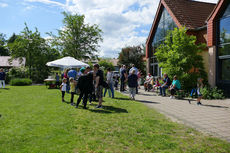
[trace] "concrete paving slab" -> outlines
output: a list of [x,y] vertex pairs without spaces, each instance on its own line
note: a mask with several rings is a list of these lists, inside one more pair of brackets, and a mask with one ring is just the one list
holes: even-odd
[[[169,97],[165,97],[157,96],[157,94],[153,92],[146,92],[141,88],[138,95],[134,98],[138,101],[141,102],[149,107],[158,110],[160,113],[164,114],[174,122],[182,123],[194,128],[202,132],[222,139],[226,140],[230,142],[230,99],[222,100],[203,100],[201,101],[203,105],[200,106],[196,105],[196,100],[193,98],[190,105],[187,99],[180,100],[176,99],[170,99]],[[128,95],[128,92],[123,92],[123,94]]]

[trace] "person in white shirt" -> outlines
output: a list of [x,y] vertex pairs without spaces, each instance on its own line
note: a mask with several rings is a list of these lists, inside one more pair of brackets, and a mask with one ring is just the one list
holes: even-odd
[[66,85],[67,79],[65,78],[63,78],[62,83],[60,86],[60,89],[62,93],[62,102],[65,102],[64,98],[67,87],[67,83]]
[[132,64],[132,68],[129,70],[129,74],[132,74],[132,71],[135,70],[135,74],[137,75],[138,73],[138,69],[134,66],[136,65]]
[[[114,75],[112,71],[111,72],[111,68],[108,68],[107,70],[107,74],[106,79],[107,77],[107,82],[110,88],[108,92],[109,92],[109,97],[111,97],[111,92],[112,94],[112,98],[114,98],[114,84],[113,77]],[[107,90],[105,87],[104,96],[105,97]]]

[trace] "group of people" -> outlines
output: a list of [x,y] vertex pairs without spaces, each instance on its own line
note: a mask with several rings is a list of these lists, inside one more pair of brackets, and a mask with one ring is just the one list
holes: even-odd
[[[176,75],[173,77],[173,81],[171,83],[171,81],[167,74],[164,74],[164,78],[162,79],[162,83],[161,85],[159,81],[160,79],[159,77],[154,80],[153,75],[152,77],[150,73],[146,76],[146,80],[144,84],[144,87],[146,91],[150,88],[153,92],[154,91],[156,87],[159,88],[160,92],[159,96],[166,96],[166,89],[168,89],[169,90],[171,95],[170,96],[171,99],[175,99],[175,95],[177,91],[181,90],[181,84]],[[203,80],[202,78],[198,78],[197,82],[197,86],[196,91],[198,96],[197,100],[197,104],[200,105],[202,105],[201,104],[200,100],[202,99],[201,88],[203,88]]]
[[149,73],[148,74],[146,77],[146,80],[144,84],[145,91],[152,89],[153,92],[156,89],[154,88],[159,88],[160,90],[160,94],[158,95],[165,96],[166,96],[166,89],[170,90],[171,95],[170,98],[172,99],[176,97],[174,96],[176,92],[176,91],[181,89],[181,85],[179,79],[178,81],[176,74],[173,78],[173,79],[172,83],[171,81],[167,74],[164,74],[164,79],[163,77],[162,82],[164,83],[160,84],[160,78],[158,77],[154,80],[153,76]]
[[120,91],[123,92],[126,90],[126,82],[127,82],[129,89],[130,98],[134,100],[135,100],[135,95],[138,94],[138,89],[140,86],[141,75],[141,71],[136,68],[134,64],[132,64],[132,66],[129,70],[129,71],[127,70],[126,65],[122,65],[120,69],[120,81],[121,79],[120,86]]
[[[60,89],[62,93],[62,102],[65,102],[64,96],[65,98],[65,93],[67,90],[67,82],[69,79],[69,87],[70,87],[69,91],[71,94],[71,105],[75,106],[74,105],[74,95],[76,94],[76,90],[79,90],[80,94],[77,100],[75,107],[78,108],[79,105],[83,98],[83,108],[86,109],[88,99],[89,97],[90,104],[94,97],[94,94],[98,99],[98,104],[96,108],[102,108],[103,89],[104,85],[104,73],[100,68],[98,64],[96,64],[93,66],[93,70],[91,70],[91,68],[89,66],[85,68],[83,66],[80,70],[80,74],[78,79],[77,80],[73,77],[78,75],[74,72],[74,69],[71,73],[71,74],[65,72],[62,80],[62,84],[60,85]],[[70,69],[69,73],[71,71]]]

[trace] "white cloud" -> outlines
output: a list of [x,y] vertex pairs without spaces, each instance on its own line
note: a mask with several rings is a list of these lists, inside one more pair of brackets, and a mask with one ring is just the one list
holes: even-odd
[[7,3],[6,3],[0,3],[0,7],[4,8],[9,6],[8,5]]
[[62,7],[65,7],[65,5],[59,2],[54,1],[50,0],[23,0],[26,2],[38,2],[50,5]]
[[[137,45],[145,43],[153,21],[155,13],[159,3],[159,0],[67,0],[63,3],[57,2],[53,0],[24,0],[30,2],[39,2],[50,5],[57,6],[61,7],[67,11],[74,13],[84,14],[86,18],[86,22],[92,24],[98,24],[103,31],[103,37],[104,41],[100,44],[101,46],[100,51],[101,49],[100,55],[102,56],[117,57],[122,48],[129,45]],[[216,3],[218,0],[197,0],[199,1],[203,1]],[[143,30],[142,27],[146,27]]]
[[[86,18],[86,22],[93,24],[98,24],[103,31],[103,37],[104,41],[101,45],[101,50],[100,55],[110,57],[117,57],[122,48],[129,45],[137,45],[145,43],[148,34],[147,30],[141,32],[141,30],[137,31],[136,29],[143,27],[141,26],[146,26],[150,28],[153,21],[154,17],[158,4],[159,0],[155,1],[149,0],[109,0],[111,1],[105,0],[67,0],[66,5],[66,10],[71,11],[69,12],[84,14]],[[140,37],[140,32],[142,34]]]

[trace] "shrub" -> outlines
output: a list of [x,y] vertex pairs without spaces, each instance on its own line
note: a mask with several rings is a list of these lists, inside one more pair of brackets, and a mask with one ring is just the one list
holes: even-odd
[[24,67],[13,67],[15,68],[11,68],[9,71],[9,77],[12,78],[27,78],[29,75],[28,68]]
[[224,94],[222,90],[217,88],[218,87],[211,88],[207,86],[205,86],[202,90],[202,94],[204,99],[224,99],[225,98]]
[[15,86],[22,86],[31,85],[32,84],[32,80],[27,78],[14,78],[16,79],[11,79],[10,84],[10,85]]

